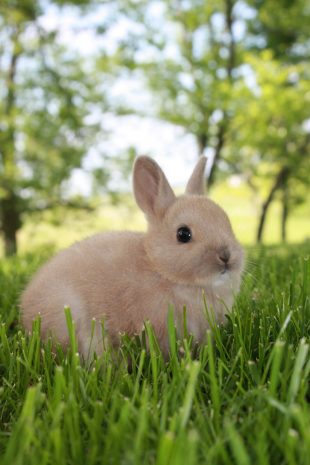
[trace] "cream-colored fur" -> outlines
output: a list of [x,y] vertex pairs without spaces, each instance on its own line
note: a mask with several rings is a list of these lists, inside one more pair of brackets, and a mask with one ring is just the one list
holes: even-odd
[[[64,345],[69,341],[64,313],[64,305],[70,307],[76,326],[80,351],[86,356],[89,348],[92,319],[100,320],[104,318],[107,333],[113,345],[117,345],[120,333],[139,334],[146,319],[151,321],[163,351],[168,353],[168,342],[166,325],[168,306],[173,304],[177,327],[181,334],[183,307],[187,307],[188,328],[198,342],[203,340],[208,325],[204,310],[203,295],[214,312],[218,322],[223,321],[225,311],[231,307],[233,299],[239,288],[243,263],[243,252],[233,233],[228,217],[220,207],[203,195],[205,157],[199,160],[187,185],[186,194],[176,198],[162,170],[153,160],[147,157],[139,157],[135,163],[133,176],[136,201],[146,215],[148,222],[148,233],[118,232],[102,233],[86,239],[61,252],[40,269],[23,294],[21,302],[22,318],[26,328],[30,329],[34,318],[41,313],[43,337],[51,333]],[[185,225],[191,229],[192,239],[189,243],[177,242],[177,229]],[[97,326],[92,347],[99,353],[102,349],[101,332]],[[221,259],[224,249],[230,256],[226,267]]]

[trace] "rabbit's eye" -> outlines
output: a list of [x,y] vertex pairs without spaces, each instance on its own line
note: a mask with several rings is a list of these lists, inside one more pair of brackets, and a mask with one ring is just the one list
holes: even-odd
[[190,241],[192,237],[192,234],[190,229],[186,226],[181,226],[183,227],[178,228],[177,233],[177,239],[179,242],[186,243]]

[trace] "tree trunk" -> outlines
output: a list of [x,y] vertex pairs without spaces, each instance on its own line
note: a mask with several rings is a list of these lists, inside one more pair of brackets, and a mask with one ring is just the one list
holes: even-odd
[[233,76],[232,75],[233,70],[235,66],[235,41],[233,33],[233,21],[234,23],[233,13],[234,1],[232,0],[226,0],[226,8],[225,15],[226,27],[229,34],[229,53],[227,63],[227,67],[226,67],[229,80],[231,81]]
[[225,128],[225,123],[224,121],[220,124],[217,137],[217,143],[215,148],[215,152],[212,165],[209,173],[208,180],[208,184],[209,188],[214,182],[215,178],[216,169],[218,162],[221,157],[221,153],[224,145],[225,138],[225,134],[226,126]]
[[5,256],[8,257],[15,255],[17,252],[17,242],[16,231],[14,231],[13,229],[5,233],[4,241],[5,247]]
[[257,233],[257,243],[262,243],[262,237],[267,213],[268,209],[274,198],[276,192],[286,181],[289,174],[289,167],[283,167],[279,172],[271,189],[265,201],[262,206]]
[[9,192],[6,197],[1,200],[1,226],[4,238],[5,248],[5,255],[10,256],[15,254],[17,250],[17,232],[21,225],[19,209],[18,208],[18,200],[13,192]]
[[1,186],[5,193],[0,201],[0,212],[1,230],[3,234],[5,246],[5,255],[8,256],[15,254],[17,250],[17,232],[21,225],[21,220],[19,211],[19,200],[16,194],[16,179],[15,175],[16,171],[15,158],[15,110],[16,92],[15,85],[18,61],[21,53],[19,41],[19,29],[13,30],[11,39],[13,46],[12,54],[9,60],[9,65],[6,82],[7,90],[7,95],[5,103],[5,113],[9,122],[8,126],[3,135],[1,151],[1,160],[3,171],[1,182]]
[[[233,27],[234,19],[233,15],[234,1],[232,0],[225,0],[225,19],[226,29],[229,37],[228,56],[226,64],[227,77],[231,85],[233,82],[233,70],[235,66],[236,57],[235,50],[235,41],[233,31]],[[219,124],[217,138],[217,142],[215,148],[215,152],[213,161],[208,178],[208,185],[209,187],[214,183],[216,170],[218,163],[221,158],[222,150],[224,146],[225,140],[225,136],[229,122],[229,117],[226,110],[223,108],[223,119]]]
[[198,146],[199,156],[203,156],[206,148],[208,139],[206,134],[200,134],[198,135],[197,136],[197,142]]
[[287,221],[289,212],[288,201],[289,196],[288,193],[288,187],[284,186],[283,190],[282,201],[282,206],[281,225],[281,238],[283,242],[286,242],[287,234],[286,235],[287,229]]

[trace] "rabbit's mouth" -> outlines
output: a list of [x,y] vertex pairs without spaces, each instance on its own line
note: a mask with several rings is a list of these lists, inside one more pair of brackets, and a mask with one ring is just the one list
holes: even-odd
[[212,282],[212,286],[217,289],[222,288],[230,288],[236,290],[239,288],[240,282],[240,275],[241,275],[238,263],[236,261],[231,263],[227,264],[215,273]]
[[230,263],[226,263],[225,265],[221,266],[219,273],[219,274],[223,276],[224,275],[230,274],[230,272],[232,272],[234,268],[232,264]]
[[229,265],[225,265],[225,266],[222,270],[221,268],[220,275],[224,275],[227,274],[230,270],[230,269]]
[[231,274],[229,271],[229,269],[225,269],[223,270],[222,270],[218,273],[216,275],[212,281],[213,286],[216,287],[220,287],[227,284],[231,282]]
[[239,270],[240,266],[237,260],[233,259],[235,260],[230,260],[230,261],[222,265],[219,272],[221,276],[222,275],[231,274],[231,273],[240,271]]

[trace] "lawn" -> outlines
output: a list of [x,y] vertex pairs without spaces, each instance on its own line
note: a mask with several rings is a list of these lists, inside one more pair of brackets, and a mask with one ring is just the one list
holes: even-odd
[[[39,336],[39,322],[35,322],[32,336],[26,335],[20,325],[17,306],[18,296],[28,278],[45,258],[48,252],[38,252],[2,261],[0,272],[0,373],[0,465],[67,464],[77,465],[114,464],[148,465],[235,464],[246,465],[309,464],[310,450],[310,393],[309,384],[310,362],[309,354],[310,314],[309,290],[310,280],[310,243],[296,246],[278,246],[250,250],[248,270],[239,296],[225,326],[219,327],[212,325],[207,344],[192,356],[190,335],[183,341],[176,341],[173,324],[170,319],[170,338],[171,356],[169,362],[164,362],[153,338],[151,328],[147,326],[146,331],[152,341],[150,353],[145,351],[145,341],[124,339],[117,358],[110,351],[86,364],[81,362],[74,346],[64,354],[59,347],[54,355],[49,343],[42,345]],[[128,370],[128,358],[132,366]]]

